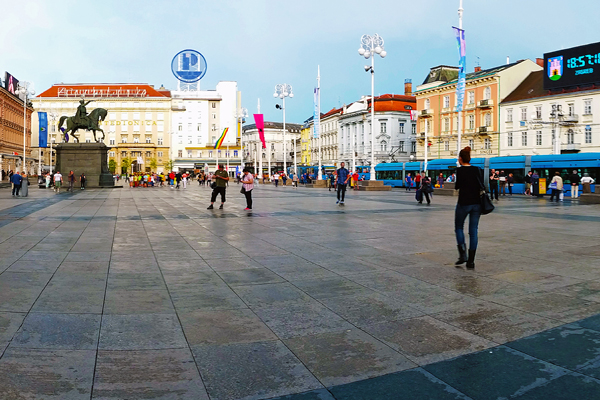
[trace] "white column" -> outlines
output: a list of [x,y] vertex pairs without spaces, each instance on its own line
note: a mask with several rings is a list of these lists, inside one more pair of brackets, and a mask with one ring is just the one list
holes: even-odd
[[370,178],[371,182],[375,180],[375,154],[374,156],[375,148],[375,130],[374,111],[375,107],[374,102],[374,62],[375,54],[373,54],[371,58],[371,119],[371,159]]
[[286,164],[286,135],[286,130],[285,109],[285,95],[282,99],[283,109],[283,169],[284,173],[287,173]]

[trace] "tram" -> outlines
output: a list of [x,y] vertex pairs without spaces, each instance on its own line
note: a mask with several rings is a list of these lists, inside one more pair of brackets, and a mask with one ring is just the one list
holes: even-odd
[[[536,171],[541,178],[551,179],[555,171],[559,171],[565,185],[570,185],[569,176],[575,169],[581,177],[585,172],[596,181],[600,174],[600,153],[575,153],[571,154],[493,157],[487,158],[472,158],[470,164],[484,169],[484,176],[488,176],[491,169],[498,171],[504,171],[506,175],[512,173],[515,180],[512,193],[523,193],[525,188],[524,177],[529,171]],[[405,187],[405,179],[408,173],[413,177],[424,169],[424,162],[407,162],[405,163],[380,163],[375,167],[377,180],[383,181],[385,185],[396,187]],[[440,173],[446,178],[457,170],[456,159],[433,159],[427,163],[427,174],[434,182]],[[564,190],[565,196],[570,195],[570,190]]]

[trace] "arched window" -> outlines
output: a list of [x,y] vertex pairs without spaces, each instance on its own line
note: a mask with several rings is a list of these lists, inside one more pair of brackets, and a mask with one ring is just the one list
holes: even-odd
[[491,89],[490,87],[486,87],[484,91],[484,99],[487,100],[491,99]]
[[469,115],[468,120],[469,126],[468,124],[468,129],[474,129],[475,127],[475,116],[473,115]]
[[387,152],[387,143],[385,140],[381,142],[381,151],[385,152],[386,150]]
[[486,127],[490,127],[492,126],[492,122],[491,113],[487,113],[486,115],[485,113],[485,125]]

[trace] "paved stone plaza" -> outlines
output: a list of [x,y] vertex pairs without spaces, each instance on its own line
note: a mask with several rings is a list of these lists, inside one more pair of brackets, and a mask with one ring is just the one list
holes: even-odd
[[348,193],[346,207],[336,207],[334,193],[321,189],[258,187],[254,192],[254,212],[242,212],[245,203],[237,185],[232,184],[224,210],[207,210],[210,189],[191,185],[186,191],[166,188],[95,190],[65,194],[32,188],[28,199],[11,198],[8,188],[0,190],[0,399],[265,399],[282,397],[288,399],[600,399],[600,330],[600,286],[599,207],[518,197],[502,199],[494,214],[482,217],[476,271],[455,268],[456,250],[453,228],[454,198],[434,195],[432,206],[418,205],[406,191]]

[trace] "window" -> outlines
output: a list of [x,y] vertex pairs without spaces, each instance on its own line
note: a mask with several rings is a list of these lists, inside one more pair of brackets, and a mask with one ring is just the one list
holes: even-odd
[[152,118],[152,113],[150,112],[146,112],[145,115],[145,120],[151,120]]
[[511,109],[507,109],[506,112],[506,122],[512,122],[513,120],[513,110]]
[[405,134],[404,127],[404,123],[400,123],[399,126],[399,133],[403,134],[404,132]]
[[146,158],[150,158],[152,154],[151,153],[150,151],[146,151]]
[[212,102],[211,105],[212,108],[216,108],[216,102]]
[[444,121],[444,131],[446,131],[446,132],[450,130],[450,120],[449,118],[445,118]]
[[164,122],[162,121],[158,121],[157,125],[157,129],[159,132],[163,132],[164,130]]
[[160,112],[158,113],[157,114],[157,120],[164,120],[164,113]]
[[110,152],[109,153],[110,158],[111,157],[115,157],[115,153],[116,152],[112,151]]
[[387,143],[386,141],[382,141],[381,144],[381,151],[383,152],[387,151]]
[[491,113],[486,113],[484,118],[484,122],[486,127],[491,127],[492,125],[492,118]]
[[507,135],[507,145],[508,147],[512,147],[513,145],[513,134],[512,132],[508,132]]
[[192,150],[188,150],[187,154],[188,152],[188,158],[192,158]]
[[152,136],[147,136],[149,135],[145,136],[145,142],[148,144],[152,143]]
[[412,124],[411,131],[412,134],[416,134],[416,124]]
[[387,123],[385,122],[381,122],[380,125],[380,132],[382,133],[386,133],[387,129]]
[[163,152],[162,151],[158,151],[157,154],[157,155],[159,158],[163,157]]
[[454,120],[454,128],[457,132],[459,128],[458,123],[459,125],[459,121],[458,117],[455,117]]
[[121,153],[121,157],[123,158],[127,157],[127,152],[123,151]]
[[158,144],[157,142],[158,145],[163,145],[163,138],[161,137],[160,136],[157,140]]
[[136,143],[139,143],[139,136],[134,136],[134,141],[132,142]]
[[188,123],[187,127],[187,131],[189,132],[192,131],[192,123]]
[[178,144],[183,144],[183,138],[180,134],[178,137]]
[[487,137],[484,141],[484,149],[487,150],[491,149],[491,140],[488,138]]
[[178,150],[178,157],[181,158],[183,157],[183,150]]
[[140,113],[138,112],[134,112],[133,115],[133,119],[135,120],[139,120],[140,118]]
[[486,87],[484,90],[484,100],[488,100],[491,99],[491,89],[490,87]]
[[203,137],[199,136],[197,138],[197,144],[201,144],[202,142],[202,138]]
[[521,108],[521,119],[519,120],[523,121],[527,121],[527,109],[528,108],[525,107]]
[[584,113],[585,115],[589,115],[592,114],[592,100],[585,100],[584,103]]
[[202,157],[202,151],[198,150],[200,151],[197,151],[197,157],[200,158]]
[[90,138],[86,138],[85,143],[91,143],[91,139]]
[[450,106],[450,96],[444,96],[443,101],[443,108],[449,108]]
[[468,144],[469,142],[469,147],[472,149],[474,149],[474,141],[473,139],[469,139]]
[[238,152],[239,151],[235,150],[232,152],[234,153],[234,157],[238,157]]
[[449,141],[445,141],[444,143],[444,147],[445,151],[449,151],[450,149]]
[[524,132],[522,132],[522,146],[527,146],[527,136],[528,136],[526,131]]
[[586,126],[585,131],[585,143],[587,144],[591,144],[592,142],[592,135],[591,126]]
[[429,99],[425,99],[424,105],[425,109],[429,109],[430,105],[430,101]]
[[543,131],[540,130],[536,131],[536,144],[537,146],[541,146],[542,144],[542,132]]
[[542,117],[542,106],[540,105],[535,107],[536,111],[535,110],[536,119],[541,119]]
[[188,136],[188,140],[187,142],[188,144],[192,144],[193,140],[192,136]]
[[468,120],[469,126],[468,124],[468,129],[472,129],[471,130],[475,128],[475,116],[473,115],[469,115]]
[[569,114],[567,115],[572,116],[574,115],[574,104],[572,103],[570,104],[568,104],[568,110]]
[[416,142],[412,141],[414,142],[411,142],[411,153],[416,153]]
[[469,91],[468,94],[468,104],[474,104],[475,102],[475,92],[473,91]]
[[217,129],[216,124],[212,124],[211,130],[214,131],[218,130]]
[[127,136],[123,135],[121,138],[121,143],[127,143]]
[[116,139],[113,138],[109,139],[109,145],[115,145],[115,140]]
[[201,131],[201,124],[197,124],[197,131]]
[[399,144],[399,152],[403,153],[405,151],[404,148],[405,143],[404,141],[400,141]]
[[213,151],[212,150],[208,152],[208,157],[211,158],[213,157]]
[[178,131],[182,131],[183,130],[183,126],[182,123],[179,123],[178,126]]
[[571,129],[570,128],[567,132],[567,144],[574,144],[574,131]]

